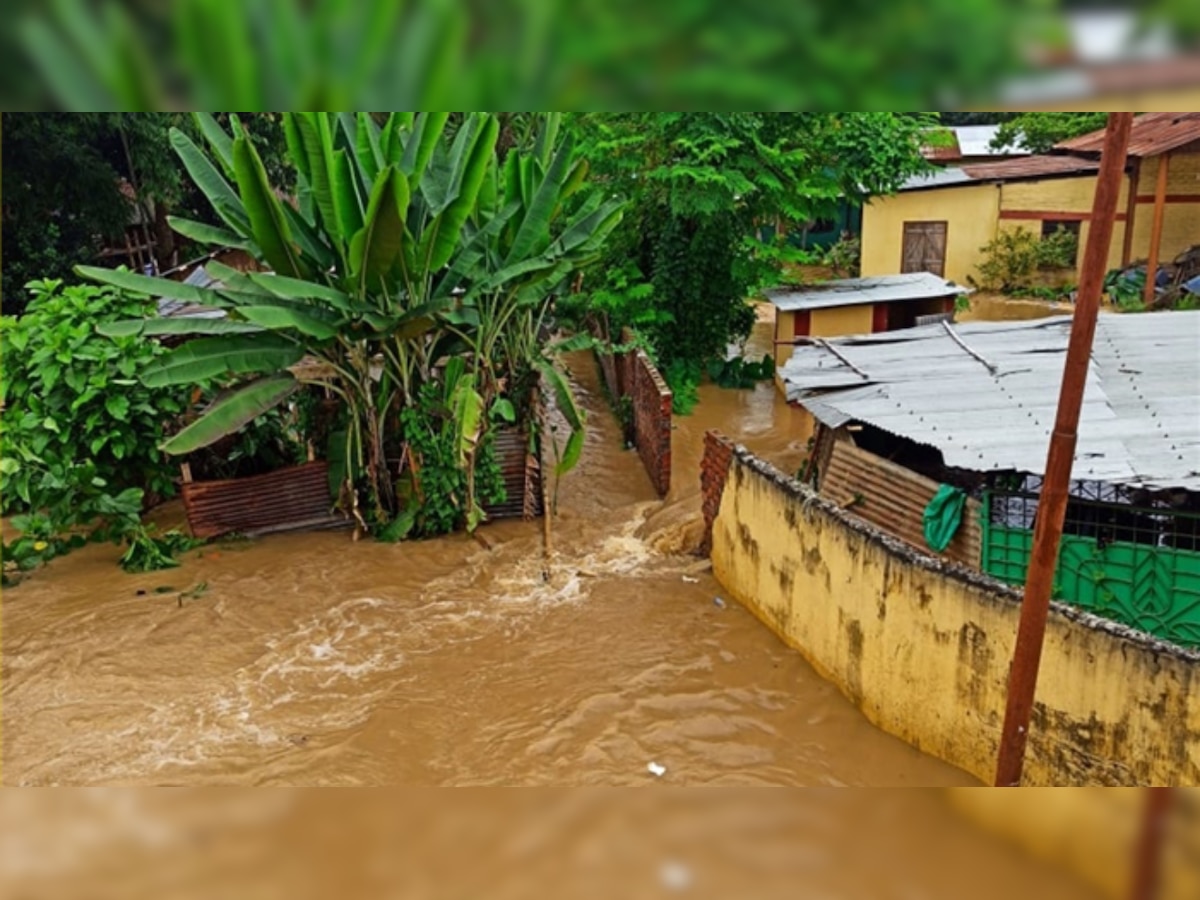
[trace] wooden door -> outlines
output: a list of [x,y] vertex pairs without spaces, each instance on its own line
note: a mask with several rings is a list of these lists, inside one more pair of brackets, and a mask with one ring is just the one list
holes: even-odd
[[947,224],[944,220],[935,222],[905,222],[903,228],[902,262],[901,273],[920,272],[930,272],[940,277],[944,275]]

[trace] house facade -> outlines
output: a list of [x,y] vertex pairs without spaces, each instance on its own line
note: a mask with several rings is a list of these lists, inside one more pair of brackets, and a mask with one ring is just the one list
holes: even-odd
[[[925,271],[962,283],[977,279],[982,247],[1003,231],[1024,229],[1043,236],[1063,227],[1078,233],[1080,247],[1086,245],[1103,135],[1102,131],[1058,144],[1053,153],[997,162],[950,167],[910,180],[896,195],[874,198],[863,211],[862,275]],[[1162,265],[1200,241],[1200,113],[1148,113],[1135,119],[1108,260],[1109,269],[1148,259]],[[1076,258],[1076,278],[1082,257],[1081,251]]]

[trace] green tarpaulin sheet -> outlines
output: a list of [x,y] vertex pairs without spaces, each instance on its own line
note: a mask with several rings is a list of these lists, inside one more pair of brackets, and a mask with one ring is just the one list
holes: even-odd
[[963,491],[948,485],[941,485],[925,509],[923,518],[924,536],[929,547],[938,552],[944,551],[951,541],[961,524],[966,495]]

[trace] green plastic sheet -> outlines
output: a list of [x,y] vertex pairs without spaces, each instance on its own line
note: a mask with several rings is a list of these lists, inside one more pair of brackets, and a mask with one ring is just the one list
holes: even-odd
[[925,509],[923,517],[924,536],[929,547],[939,553],[945,550],[961,525],[963,512],[967,498],[964,492],[949,485],[941,485]]

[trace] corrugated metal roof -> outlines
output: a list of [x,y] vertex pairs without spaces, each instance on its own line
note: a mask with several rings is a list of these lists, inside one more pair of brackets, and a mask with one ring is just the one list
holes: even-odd
[[[219,308],[209,307],[169,298],[160,298],[157,303],[157,312],[160,317],[225,318],[225,312]],[[201,265],[195,268],[182,283],[199,288],[220,288],[224,286]]]
[[992,163],[982,163],[963,166],[963,170],[970,178],[978,180],[1008,180],[1066,176],[1096,172],[1099,167],[1099,161],[1066,155],[1035,155],[1024,158],[1018,158]]
[[960,168],[952,166],[947,166],[933,171],[919,174],[910,177],[900,186],[899,191],[917,190],[970,183],[973,179]]
[[971,292],[967,289],[930,273],[915,273],[836,280],[802,287],[782,287],[765,291],[766,299],[782,311],[804,310],[944,297]]
[[991,142],[999,131],[999,125],[972,125],[970,126],[956,126],[954,130],[963,156],[1026,156],[1029,152],[1012,146],[999,150],[991,148]]
[[[820,345],[801,345],[781,370],[789,399],[802,403],[821,420],[835,426],[855,419],[941,450],[946,465],[980,471],[1009,470],[1042,473],[1055,416],[1071,319],[1066,316],[1029,322],[979,322],[947,327],[940,325],[829,341],[860,373]],[[1158,488],[1179,487],[1200,491],[1200,311],[1176,311],[1134,315],[1102,315],[1098,322],[1082,411],[1074,472],[1075,478]]]
[[[1133,121],[1127,154],[1132,157],[1145,157],[1158,155],[1200,140],[1200,112],[1152,112],[1137,116]],[[1054,147],[1058,151],[1076,153],[1101,153],[1105,131],[1101,129],[1082,136],[1061,142]]]

